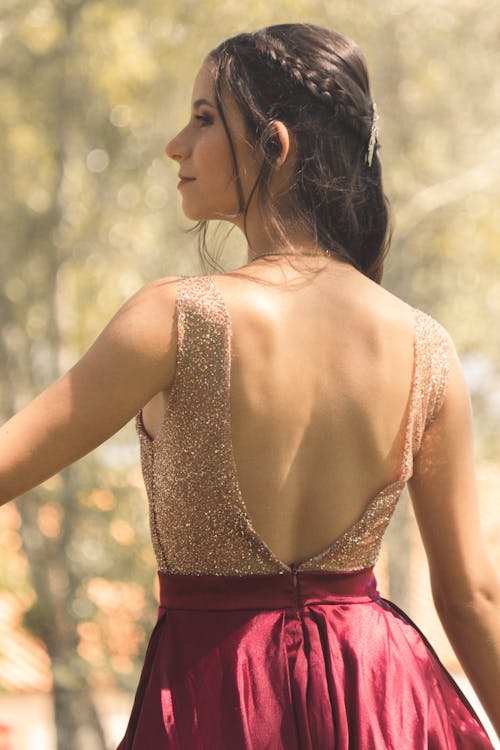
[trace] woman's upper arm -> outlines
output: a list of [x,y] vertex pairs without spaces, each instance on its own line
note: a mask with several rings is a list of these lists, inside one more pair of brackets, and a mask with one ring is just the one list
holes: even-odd
[[443,404],[436,418],[424,434],[419,452],[415,458],[413,475],[407,484],[428,559],[433,593],[437,605],[472,601],[478,593],[487,593],[495,575],[493,567],[488,555],[480,522],[478,496],[474,462],[472,414],[470,397],[454,343],[449,338],[449,372]]
[[0,503],[18,496],[92,450],[126,424],[154,394],[169,388],[175,372],[176,354],[176,337],[174,324],[176,289],[175,279],[167,279],[144,287],[121,308],[76,365],[0,428]]

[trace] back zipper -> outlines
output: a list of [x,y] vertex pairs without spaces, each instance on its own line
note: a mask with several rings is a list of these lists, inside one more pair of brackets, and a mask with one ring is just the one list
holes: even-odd
[[291,566],[291,570],[293,578],[293,583],[295,595],[296,611],[300,616],[300,602],[298,582],[298,566],[295,562]]

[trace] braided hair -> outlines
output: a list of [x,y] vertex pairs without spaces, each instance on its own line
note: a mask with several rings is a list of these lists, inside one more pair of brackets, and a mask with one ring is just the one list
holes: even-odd
[[[268,27],[252,33],[243,33],[225,41],[210,53],[207,59],[214,65],[215,99],[230,143],[241,210],[246,222],[249,205],[256,193],[267,219],[281,236],[285,238],[285,218],[271,201],[269,187],[281,147],[272,122],[281,120],[295,136],[297,147],[296,171],[288,193],[292,200],[294,220],[299,222],[323,251],[348,262],[377,283],[381,282],[384,259],[390,243],[389,204],[383,192],[380,162],[377,153],[374,104],[371,96],[366,63],[359,48],[350,40],[334,31],[310,24],[282,24]],[[242,113],[249,136],[264,156],[262,167],[246,203],[242,192],[234,146],[222,105],[222,92],[231,94]],[[203,240],[206,236],[206,222],[201,222]]]

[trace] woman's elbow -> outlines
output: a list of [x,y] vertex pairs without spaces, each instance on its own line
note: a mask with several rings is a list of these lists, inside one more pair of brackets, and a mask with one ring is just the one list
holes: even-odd
[[447,621],[467,621],[483,615],[486,611],[496,610],[500,616],[500,579],[492,566],[487,575],[480,580],[464,584],[462,591],[453,587],[453,593],[446,587],[432,586],[432,592],[434,604],[441,619]]

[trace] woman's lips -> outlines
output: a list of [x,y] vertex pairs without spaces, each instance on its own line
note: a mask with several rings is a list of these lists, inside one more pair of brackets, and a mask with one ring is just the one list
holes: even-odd
[[180,181],[178,183],[177,188],[179,188],[187,183],[195,180],[195,178],[181,177]]

